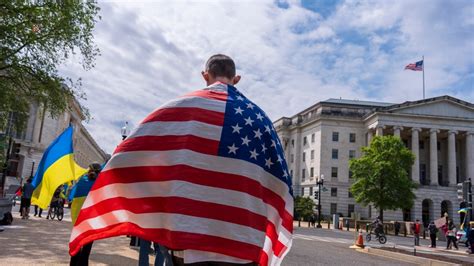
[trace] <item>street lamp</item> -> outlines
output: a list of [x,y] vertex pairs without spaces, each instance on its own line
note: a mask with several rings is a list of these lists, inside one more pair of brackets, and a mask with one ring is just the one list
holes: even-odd
[[32,160],[32,164],[30,177],[33,178],[35,164],[35,160]]
[[128,122],[126,121],[124,126],[121,129],[122,140],[125,140],[129,133],[128,124]]
[[324,175],[322,174],[319,176],[318,176],[316,184],[318,185],[318,223],[316,227],[318,228],[322,228],[321,223],[321,199],[322,187],[324,183]]

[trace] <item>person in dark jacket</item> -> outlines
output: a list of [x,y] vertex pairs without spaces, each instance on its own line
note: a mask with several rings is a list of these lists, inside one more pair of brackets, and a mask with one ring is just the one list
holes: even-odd
[[401,225],[398,221],[397,221],[396,220],[394,224],[395,236],[398,236],[400,231]]
[[429,225],[428,224],[428,229],[430,236],[431,243],[430,247],[432,248],[436,248],[436,241],[438,229],[434,223],[434,221],[431,221]]
[[445,249],[451,249],[451,244],[458,250],[456,235],[456,227],[451,219],[449,219],[447,231],[446,235],[447,239],[447,248]]

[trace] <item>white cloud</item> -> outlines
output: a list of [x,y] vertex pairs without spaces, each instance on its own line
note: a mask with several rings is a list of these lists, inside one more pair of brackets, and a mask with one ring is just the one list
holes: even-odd
[[425,54],[428,96],[448,94],[470,101],[474,99],[472,84],[464,85],[472,88],[463,93],[456,86],[473,78],[469,71],[473,69],[473,6],[468,2],[456,1],[448,7],[443,1],[363,1],[347,1],[338,5],[332,14],[325,18],[292,0],[288,8],[279,8],[273,1],[161,2],[136,2],[101,3],[102,20],[97,24],[96,41],[102,53],[92,71],[84,72],[75,63],[64,65],[63,73],[73,77],[81,76],[89,100],[84,104],[90,108],[93,119],[87,126],[102,147],[111,152],[120,140],[120,128],[126,119],[134,126],[151,111],[166,101],[184,93],[205,86],[199,75],[207,58],[214,53],[224,53],[233,57],[243,78],[238,88],[261,107],[273,119],[294,114],[318,101],[333,97],[338,98],[396,101],[414,100],[421,98],[421,73],[402,70],[404,66],[419,59]]

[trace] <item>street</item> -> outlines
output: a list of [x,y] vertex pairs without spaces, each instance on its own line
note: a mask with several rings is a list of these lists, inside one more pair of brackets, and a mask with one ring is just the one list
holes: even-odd
[[[18,203],[14,210],[14,225],[4,227],[5,231],[0,233],[0,242],[3,246],[0,250],[0,265],[50,264],[69,264],[68,245],[71,224],[69,209],[65,209],[65,217],[63,221],[52,220],[46,220],[46,211],[42,212],[44,217],[40,218],[31,216],[29,220],[21,220],[18,213]],[[322,229],[295,228],[295,236],[292,248],[284,261],[283,265],[391,265],[411,265],[402,262],[362,253],[348,248],[353,242],[353,233]],[[94,242],[90,260],[94,264],[125,265],[138,265],[138,250],[129,248],[129,238],[122,236]],[[150,262],[154,261],[150,257]]]

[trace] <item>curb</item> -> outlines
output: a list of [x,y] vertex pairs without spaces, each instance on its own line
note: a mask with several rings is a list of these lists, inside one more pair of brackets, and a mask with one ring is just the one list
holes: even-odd
[[437,260],[414,256],[400,253],[377,249],[371,248],[366,248],[364,249],[356,249],[356,251],[361,252],[368,254],[380,256],[389,258],[402,261],[413,263],[420,265],[428,265],[435,266],[450,265],[452,266],[457,265],[461,265]]

